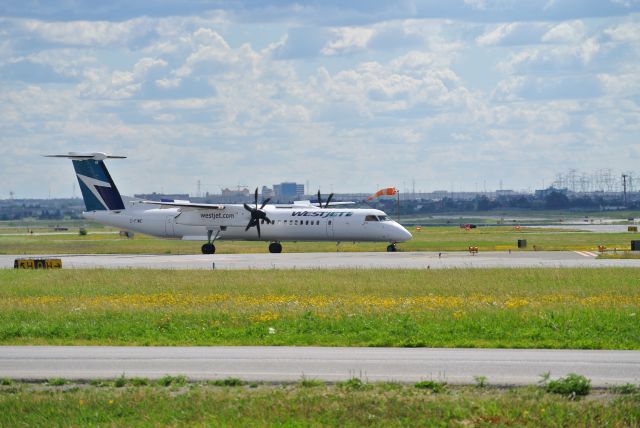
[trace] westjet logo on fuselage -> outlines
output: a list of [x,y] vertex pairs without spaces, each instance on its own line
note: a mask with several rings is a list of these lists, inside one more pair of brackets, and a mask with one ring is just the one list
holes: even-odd
[[338,212],[328,211],[322,210],[324,211],[293,211],[291,216],[318,217],[324,218],[329,217],[348,217],[353,215],[353,212]]

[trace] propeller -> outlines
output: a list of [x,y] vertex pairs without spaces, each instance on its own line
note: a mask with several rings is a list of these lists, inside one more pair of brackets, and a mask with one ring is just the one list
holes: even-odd
[[326,202],[324,206],[323,207],[320,190],[318,190],[318,195],[317,193],[319,208],[328,208],[329,206],[329,204],[334,195],[332,192],[328,197]]
[[245,229],[247,232],[250,228],[255,226],[257,230],[259,239],[261,237],[260,222],[262,220],[269,222],[271,221],[267,216],[265,211],[262,211],[271,198],[265,199],[259,209],[258,207],[258,188],[256,188],[254,194],[255,204],[255,208],[253,208],[249,205],[245,203],[244,206],[245,209],[250,212],[251,216],[248,224]]

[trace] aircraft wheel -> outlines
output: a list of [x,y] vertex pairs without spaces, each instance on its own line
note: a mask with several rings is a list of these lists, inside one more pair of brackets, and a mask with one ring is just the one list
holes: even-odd
[[269,252],[272,253],[281,253],[282,249],[282,245],[279,243],[271,243],[269,246]]
[[203,245],[202,246],[201,250],[203,254],[214,254],[215,252],[215,247],[213,244],[209,243]]
[[389,244],[391,245],[387,246],[387,252],[396,252],[397,250],[396,245],[394,244]]

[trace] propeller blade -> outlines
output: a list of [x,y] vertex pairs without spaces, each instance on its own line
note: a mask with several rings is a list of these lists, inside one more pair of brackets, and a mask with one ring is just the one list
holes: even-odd
[[255,203],[256,210],[258,207],[258,187],[256,187],[254,195]]
[[318,200],[319,208],[322,208],[322,203],[320,190],[319,189],[317,194]]
[[258,221],[257,221],[255,217],[252,216],[252,217],[249,222],[245,230],[246,231],[252,227],[255,226]]
[[263,209],[266,205],[271,199],[272,198],[266,198],[268,199],[264,200],[260,208],[261,209]]
[[261,222],[257,221],[255,223],[256,229],[257,227],[258,236],[260,239],[261,235],[260,223]]
[[253,208],[252,208],[247,204],[245,202],[244,207],[247,211],[248,211],[252,212],[253,210]]
[[267,217],[265,217],[265,222],[271,223],[271,220]]
[[325,205],[325,208],[328,208],[330,202],[334,195],[332,192],[329,196]]

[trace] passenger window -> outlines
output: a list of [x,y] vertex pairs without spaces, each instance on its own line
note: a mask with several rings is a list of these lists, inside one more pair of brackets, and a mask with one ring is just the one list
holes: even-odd
[[307,225],[309,225],[309,221],[308,220],[304,223]]
[[365,221],[378,221],[378,218],[374,215],[368,215],[365,217]]
[[298,220],[295,220],[295,225],[298,225]]
[[287,220],[284,220],[284,224],[286,225],[287,224]]
[[332,221],[328,221],[328,225],[331,225],[332,223]]

